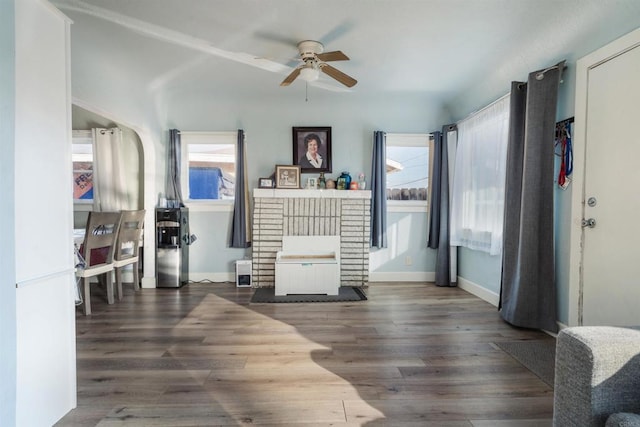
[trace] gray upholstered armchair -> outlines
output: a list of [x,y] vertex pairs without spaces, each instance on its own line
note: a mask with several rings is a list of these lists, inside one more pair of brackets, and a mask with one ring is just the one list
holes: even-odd
[[561,331],[557,338],[556,357],[553,425],[559,427],[574,426],[578,427],[599,426],[640,426],[640,329],[601,327],[570,327]]

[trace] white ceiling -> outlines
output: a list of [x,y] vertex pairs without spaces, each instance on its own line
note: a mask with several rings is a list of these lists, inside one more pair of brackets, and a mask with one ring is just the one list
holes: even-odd
[[450,108],[453,116],[464,114],[507,92],[510,81],[526,78],[526,73],[564,59],[573,60],[640,26],[640,0],[209,0],[54,0],[54,4],[72,19],[72,60],[74,68],[89,72],[93,66],[108,67],[113,74],[126,74],[128,79],[158,93],[176,91],[207,91],[217,99],[232,96],[253,99],[257,96],[284,99],[304,92],[304,82],[297,80],[289,88],[278,85],[291,70],[291,60],[297,56],[296,42],[309,38],[324,43],[326,51],[341,50],[350,57],[350,61],[332,63],[335,67],[357,79],[359,83],[349,90],[325,75],[311,91],[348,92],[351,97],[368,99],[408,93],[438,99]]

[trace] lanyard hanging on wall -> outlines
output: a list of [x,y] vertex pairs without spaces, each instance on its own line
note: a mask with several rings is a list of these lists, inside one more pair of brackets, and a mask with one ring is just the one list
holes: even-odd
[[557,180],[558,186],[563,189],[567,189],[571,181],[570,175],[572,174],[573,168],[572,135],[572,125],[574,121],[574,118],[570,118],[557,123],[556,124],[556,131],[555,140],[556,154],[561,158],[559,174]]

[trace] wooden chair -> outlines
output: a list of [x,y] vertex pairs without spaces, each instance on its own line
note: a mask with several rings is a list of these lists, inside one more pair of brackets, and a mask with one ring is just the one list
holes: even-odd
[[113,258],[115,241],[119,231],[121,214],[120,212],[90,212],[87,223],[84,240],[81,248],[80,253],[84,260],[84,266],[79,266],[76,271],[76,276],[82,279],[83,283],[83,311],[85,315],[91,315],[90,292],[90,278],[98,276],[105,275],[105,280],[107,291],[107,300],[109,304],[114,304],[114,298],[112,273],[114,269]]
[[145,210],[137,210],[133,211],[122,211],[121,214],[120,226],[116,242],[114,254],[114,262],[116,282],[116,291],[118,300],[122,299],[123,294],[122,281],[122,271],[125,266],[132,265],[133,271],[133,287],[135,291],[140,290],[139,277],[139,243],[143,229]]

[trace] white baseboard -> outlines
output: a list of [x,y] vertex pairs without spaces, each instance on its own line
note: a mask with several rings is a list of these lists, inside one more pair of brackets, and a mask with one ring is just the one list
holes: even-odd
[[[472,294],[497,307],[498,307],[499,303],[499,295],[475,283],[463,278],[458,275],[458,286],[462,289]],[[568,326],[558,321],[557,321],[558,326],[560,331]],[[558,334],[551,332],[545,330],[541,330],[549,335],[556,337]]]
[[559,321],[556,322],[559,328],[559,330],[561,330],[569,327],[569,325],[567,325]]
[[476,296],[493,305],[497,307],[499,304],[499,295],[475,283],[463,278],[458,275],[458,286],[462,289]]
[[218,272],[216,273],[189,273],[189,282],[214,282],[216,283],[221,282],[230,282],[235,283],[235,272]]
[[[371,272],[369,275],[369,282],[431,282],[435,281],[435,272]],[[458,286],[462,289],[480,298],[497,307],[499,302],[499,295],[482,287],[482,286],[458,276]],[[193,282],[228,282],[235,283],[235,273],[230,272],[216,273],[189,273],[189,280]],[[142,277],[142,288],[156,288],[156,283],[155,277]]]
[[369,272],[369,282],[433,282],[435,279],[435,272]]
[[[228,282],[235,283],[235,273],[189,273],[189,282],[208,282],[217,283]],[[141,288],[156,288],[156,277],[143,277],[141,280]],[[123,279],[126,283],[126,275],[127,274],[123,275]],[[131,277],[127,280],[132,281],[132,274]]]
[[141,288],[148,289],[152,288],[156,288],[156,278],[154,277],[143,277],[141,280]]

